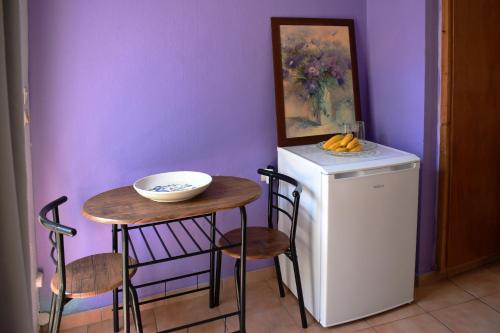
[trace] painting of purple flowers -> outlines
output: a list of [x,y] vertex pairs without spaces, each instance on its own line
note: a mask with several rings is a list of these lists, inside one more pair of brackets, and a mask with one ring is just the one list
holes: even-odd
[[278,144],[281,146],[319,142],[333,134],[341,132],[343,123],[352,123],[359,119],[359,105],[353,20],[323,19],[281,18],[272,18],[273,46],[278,134]]

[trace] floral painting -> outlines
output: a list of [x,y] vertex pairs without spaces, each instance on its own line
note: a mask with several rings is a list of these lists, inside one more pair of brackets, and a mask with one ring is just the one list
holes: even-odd
[[[351,123],[355,121],[358,107],[355,65],[353,58],[353,34],[351,20],[321,20],[317,22],[313,19],[282,19],[273,19],[273,39],[280,38],[274,43],[279,45],[279,49],[275,44],[275,72],[277,91],[278,112],[281,123],[281,139],[308,138],[317,138],[316,142],[326,135],[341,132],[343,123]],[[277,76],[276,70],[278,66],[280,71]],[[305,20],[305,24],[301,24],[301,20]],[[302,143],[303,139],[296,142]]]

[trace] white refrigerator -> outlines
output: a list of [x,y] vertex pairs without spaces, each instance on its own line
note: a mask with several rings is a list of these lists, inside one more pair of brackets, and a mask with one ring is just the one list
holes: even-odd
[[[418,202],[419,158],[415,155],[380,145],[373,151],[354,157],[339,157],[331,155],[314,145],[278,148],[278,171],[297,179],[303,186],[300,202],[296,242],[305,306],[322,326],[336,325],[372,315],[413,301],[415,265]],[[292,263],[282,255],[280,259],[283,281],[296,296],[296,291]],[[288,224],[278,222],[279,229],[288,233]],[[281,187],[279,191],[289,191],[287,187]]]

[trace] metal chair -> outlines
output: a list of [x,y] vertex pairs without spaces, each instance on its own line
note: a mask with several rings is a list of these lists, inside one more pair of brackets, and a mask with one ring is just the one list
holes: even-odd
[[[268,177],[269,181],[268,192],[268,227],[247,227],[247,259],[262,259],[273,258],[275,266],[280,296],[285,297],[278,255],[283,254],[292,261],[295,279],[302,325],[303,328],[307,328],[307,320],[305,310],[300,276],[295,242],[300,196],[303,187],[294,179],[286,175],[278,173],[274,167],[268,165],[268,169],[259,169],[257,173]],[[236,287],[239,294],[239,287],[240,247],[234,247],[221,250],[217,252],[216,284],[220,285],[220,276],[222,253],[223,253],[236,259],[234,270]],[[225,246],[231,243],[239,243],[241,236],[241,229],[234,229],[224,234],[218,241],[218,246]],[[274,213],[278,216],[280,215],[287,218],[290,223],[289,236],[273,227],[279,221],[273,222]],[[291,193],[291,197],[279,192],[279,185],[281,181],[294,187]],[[216,304],[219,304],[219,288],[216,288]]]
[[[66,265],[64,250],[64,236],[74,237],[77,231],[73,228],[60,224],[58,207],[67,201],[67,197],[63,196],[51,202],[41,209],[39,216],[40,223],[50,231],[49,237],[52,247],[50,254],[52,260],[56,266],[56,271],[51,280],[51,289],[52,295],[48,333],[58,332],[64,306],[74,298],[88,298],[118,288],[122,283],[122,255],[118,253],[102,253],[81,258]],[[134,319],[137,332],[142,332],[142,328],[137,291],[131,286],[128,292],[131,296]],[[129,269],[129,278],[135,274],[136,269]],[[46,216],[52,211],[52,220]],[[129,258],[130,263],[135,263],[135,259]]]

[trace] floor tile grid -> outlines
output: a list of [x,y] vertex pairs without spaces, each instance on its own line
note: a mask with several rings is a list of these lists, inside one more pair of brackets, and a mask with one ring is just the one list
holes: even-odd
[[[438,321],[450,331],[453,332],[457,332],[443,320],[439,318],[436,314],[438,312],[458,305],[475,301],[480,301],[491,309],[500,314],[500,310],[496,309],[482,299],[484,297],[490,295],[485,295],[481,297],[475,295],[458,283],[457,283],[453,277],[446,280],[446,281],[452,284],[464,292],[471,296],[472,300],[469,300],[463,303],[458,303],[441,308],[438,310],[430,311],[426,311],[428,314]],[[479,270],[472,270],[474,271],[458,275],[461,276],[471,274],[473,274]],[[499,273],[493,273],[496,274],[500,274],[500,270]]]
[[[495,294],[489,294],[478,297],[475,296],[467,290],[463,288],[462,288],[458,285],[452,280],[448,280],[452,283],[475,298],[482,302],[497,312],[500,313],[500,309],[495,308],[493,307],[488,303],[484,301],[484,298]],[[500,270],[496,271],[491,271],[494,274],[499,275],[500,275]],[[486,270],[488,270],[490,271],[490,270],[487,266]],[[498,264],[497,267],[500,267],[500,264]]]
[[[368,323],[366,327],[360,330],[365,330],[370,327],[379,332],[385,332],[382,326],[386,326],[389,323],[393,323],[408,319],[422,316],[423,314],[427,314],[431,316],[451,331],[453,331],[451,327],[447,326],[445,322],[439,319],[436,313],[445,309],[456,306],[457,304],[447,306],[435,311],[427,311],[419,306],[418,305],[418,299],[412,304],[421,310],[408,314],[410,315],[399,317],[397,316],[379,325],[370,325],[370,318],[363,321]],[[296,300],[287,291],[287,297],[284,299],[280,299],[282,308],[284,307],[288,315],[296,324],[300,332],[300,324],[296,319],[296,314],[292,313],[297,307],[290,307],[290,305],[296,304]],[[472,301],[467,301],[466,303],[475,301],[479,301],[490,309],[500,314],[499,309],[492,306],[486,302],[483,298],[489,295],[485,295],[481,297],[477,297],[451,279],[447,280],[461,290],[471,295]],[[359,331],[357,330],[348,329],[351,324],[342,325],[338,327],[330,329],[323,329],[309,317],[310,320],[311,332],[327,330],[332,332],[351,331]],[[69,330],[65,332],[87,332],[88,325],[83,327],[79,327],[73,330]],[[267,283],[270,291],[276,291],[272,286],[276,283],[274,280],[268,280]],[[253,309],[255,313],[261,312],[266,310]],[[396,312],[402,309],[397,309],[388,312]],[[253,289],[250,285],[249,290]],[[380,314],[373,317],[381,316]],[[495,274],[499,274],[496,271]]]

